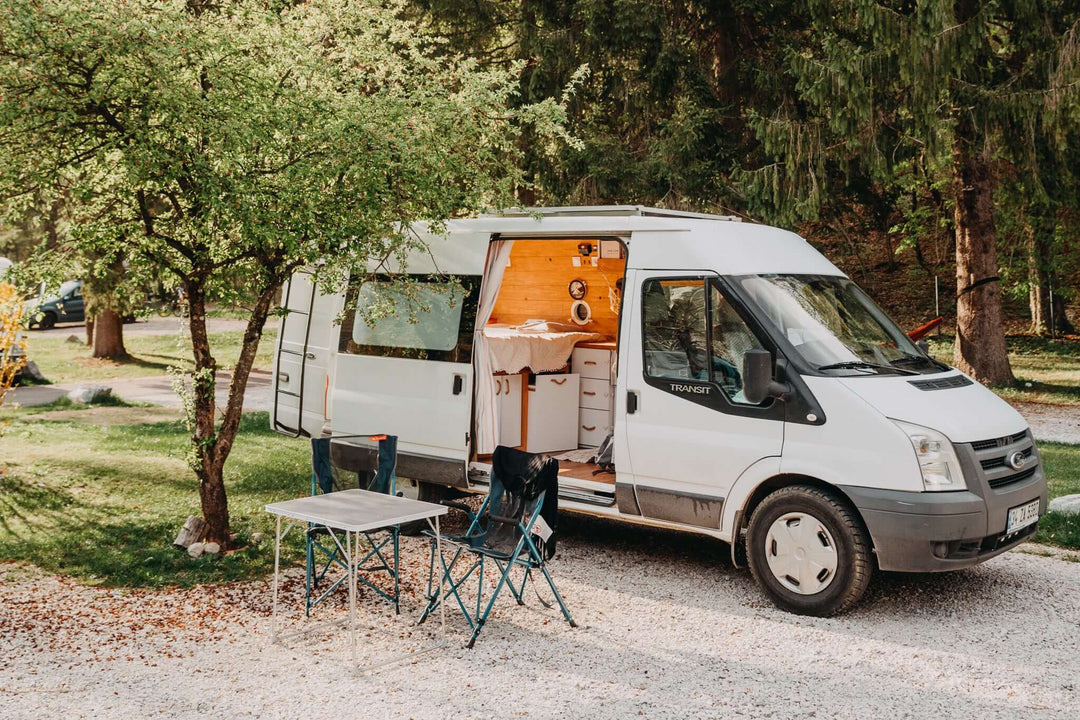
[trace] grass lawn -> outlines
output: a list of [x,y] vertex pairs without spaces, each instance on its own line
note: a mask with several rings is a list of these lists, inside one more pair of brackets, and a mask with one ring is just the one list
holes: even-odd
[[[995,392],[1006,399],[1042,403],[1075,405],[1080,403],[1080,337],[1074,336],[1058,339],[1052,339],[1023,335],[1006,336],[1011,364],[1017,382],[1012,385],[994,387]],[[953,356],[953,338],[948,335],[941,338],[929,338],[932,355],[951,365]]]
[[[1050,498],[1073,494],[1080,494],[1080,445],[1048,443],[1040,445],[1040,454],[1047,473]],[[1074,514],[1048,513],[1040,522],[1039,530],[1035,538],[1036,541],[1080,550],[1080,515]]]
[[[262,509],[267,502],[306,494],[310,488],[309,444],[305,441],[286,438],[270,431],[266,412],[246,415],[225,471],[233,531],[240,534],[239,542],[245,545],[253,532],[268,533],[268,540],[256,549],[241,550],[217,559],[192,559],[171,544],[187,515],[200,514],[196,480],[184,460],[188,434],[179,422],[98,425],[93,419],[94,412],[58,409],[53,414],[61,420],[15,418],[0,443],[0,558],[26,561],[50,571],[74,576],[85,582],[121,586],[187,585],[260,577],[273,570],[272,522]],[[291,533],[283,550],[288,560],[302,559],[301,534]],[[130,408],[134,420],[143,410]],[[106,408],[112,415],[124,409]]]
[[[125,346],[131,356],[130,360],[122,362],[92,358],[90,349],[84,345],[66,342],[64,337],[54,335],[46,336],[31,334],[29,353],[49,381],[55,383],[75,381],[100,381],[127,378],[163,375],[171,365],[189,369],[193,367],[192,354],[189,337],[176,335],[130,335],[125,337]],[[243,333],[239,331],[224,331],[210,334],[211,348],[222,369],[230,368],[239,354]],[[254,365],[255,369],[271,370],[276,330],[267,329],[260,344]],[[82,328],[76,328],[74,334],[83,337]]]

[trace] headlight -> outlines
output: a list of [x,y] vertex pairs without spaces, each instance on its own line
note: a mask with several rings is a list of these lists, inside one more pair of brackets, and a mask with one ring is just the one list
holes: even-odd
[[960,465],[951,443],[942,433],[932,429],[899,421],[892,420],[909,437],[915,452],[922,476],[924,491],[950,491],[967,489]]

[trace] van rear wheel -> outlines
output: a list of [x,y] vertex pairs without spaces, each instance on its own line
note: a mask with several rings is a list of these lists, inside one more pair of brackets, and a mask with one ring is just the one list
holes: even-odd
[[756,580],[778,607],[793,613],[816,616],[831,616],[848,610],[858,602],[867,588],[873,569],[873,560],[870,539],[857,514],[835,494],[813,486],[797,485],[783,488],[766,497],[751,516],[747,540],[750,569]]
[[[444,486],[414,480],[407,478],[397,477],[395,485],[397,495],[407,498],[426,502],[437,503],[446,498],[448,488]],[[413,536],[417,535],[428,526],[427,521],[418,521],[400,525],[401,534]]]

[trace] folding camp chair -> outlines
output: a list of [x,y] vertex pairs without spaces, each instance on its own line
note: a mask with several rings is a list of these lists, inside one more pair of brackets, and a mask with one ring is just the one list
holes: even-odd
[[[520,606],[524,604],[524,594],[532,571],[539,570],[547,582],[564,617],[571,627],[576,626],[548,570],[546,562],[554,554],[557,505],[558,461],[499,445],[495,450],[489,492],[478,512],[473,514],[467,504],[444,502],[469,514],[469,528],[464,536],[441,535],[443,540],[456,548],[449,562],[438,553],[439,567],[436,571],[436,544],[433,536],[428,585],[429,602],[419,622],[423,623],[440,604],[453,597],[473,632],[467,647],[473,647],[503,587],[507,585]],[[484,606],[484,566],[490,559],[500,577],[489,599]],[[475,575],[477,579],[475,610],[471,611],[461,594],[466,582]],[[510,572],[516,567],[523,568],[520,586],[515,584]],[[551,606],[537,594],[546,608]],[[463,573],[454,578],[455,571]]]
[[[305,601],[307,615],[348,578],[348,554],[335,533],[326,527],[309,524],[306,536],[306,568]],[[363,574],[358,574],[357,580],[394,605],[395,611],[399,613],[399,528],[395,527],[363,533],[369,549],[357,561],[357,569],[363,573],[387,572],[393,580],[393,594],[388,593],[374,584]],[[376,471],[372,473],[359,471],[356,488],[391,495],[396,494],[396,437],[385,435],[365,436],[358,436],[378,441],[378,457]],[[335,479],[331,469],[330,452],[331,438],[316,438],[311,440],[313,469],[312,480],[312,496],[346,489],[351,485]],[[346,574],[336,579],[317,598],[312,595],[329,572],[335,567],[345,570]]]

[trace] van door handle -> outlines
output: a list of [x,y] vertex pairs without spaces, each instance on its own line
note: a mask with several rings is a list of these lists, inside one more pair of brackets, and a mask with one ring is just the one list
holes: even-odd
[[453,383],[452,390],[454,395],[460,395],[463,389],[464,381],[464,376],[459,374],[455,374],[453,378]]
[[626,410],[627,414],[633,414],[637,412],[638,408],[638,393],[635,391],[627,391],[626,406]]

